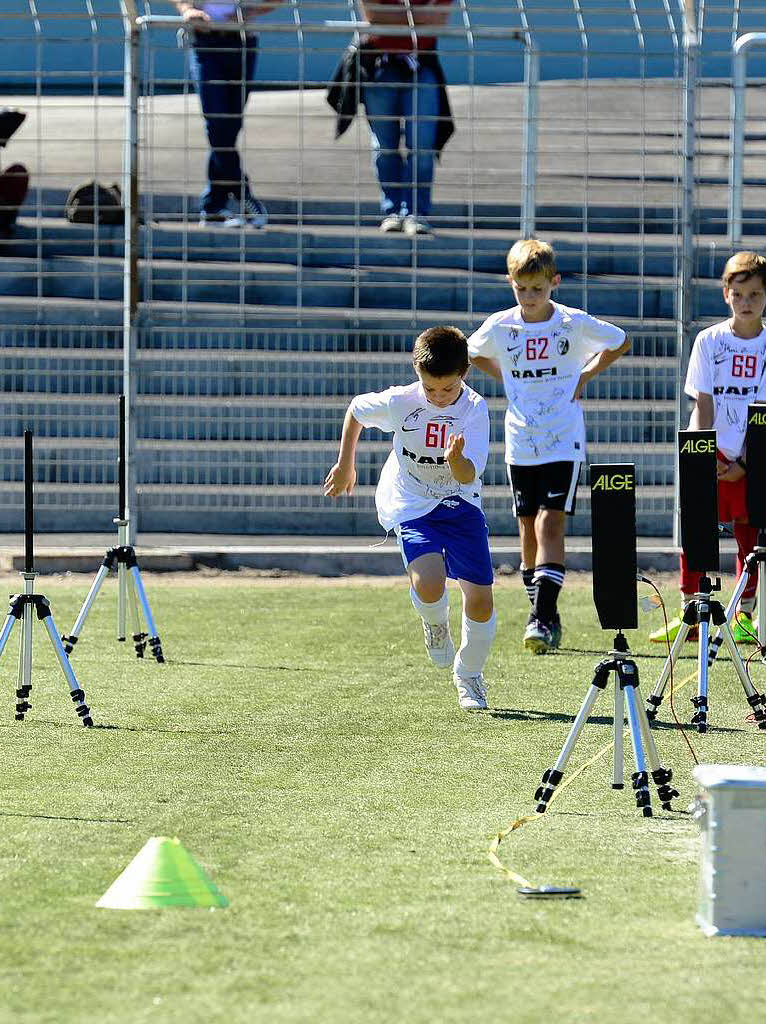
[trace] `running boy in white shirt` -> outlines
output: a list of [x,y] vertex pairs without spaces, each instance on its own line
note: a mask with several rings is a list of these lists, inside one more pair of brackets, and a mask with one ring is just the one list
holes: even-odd
[[[766,400],[766,332],[763,327],[763,315],[766,308],[766,260],[754,252],[744,251],[735,254],[727,261],[722,275],[723,297],[732,314],[730,318],[707,328],[698,334],[693,347],[687,372],[685,392],[695,400],[688,429],[714,429],[716,433],[718,468],[718,512],[720,522],[732,522],[737,546],[737,576],[742,573],[745,559],[757,542],[757,530],[748,523],[746,500],[746,454],[744,450],[748,404]],[[733,632],[736,643],[755,643],[752,618],[756,597],[757,579],[753,575],[742,595]],[[684,604],[693,597],[699,584],[699,574],[690,572],[682,552],[680,558],[680,587]],[[665,643],[674,639],[680,627],[682,614],[649,636],[652,641]],[[687,640],[697,638],[696,630],[690,630]]]
[[[461,709],[486,709],[486,689],[482,673],[496,628],[492,591],[493,575],[485,520],[481,505],[481,477],[489,453],[489,418],[485,400],[463,382],[470,367],[466,338],[457,327],[441,326],[428,329],[417,338],[412,353],[417,382],[355,397],[351,402],[344,421],[338,460],[326,476],[324,494],[331,497],[354,493],[356,444],[364,426],[393,433],[393,449],[384,465],[376,491],[377,514],[382,527],[396,532],[411,585],[411,603],[422,618],[426,649],[431,661],[439,667],[451,667]],[[463,598],[461,645],[456,655],[449,629],[449,605],[445,585],[447,576],[457,579]]]
[[607,368],[630,347],[623,330],[584,312],[551,301],[551,293],[560,282],[551,246],[534,238],[517,242],[507,255],[508,280],[519,305],[491,315],[468,340],[471,363],[503,383],[508,403],[505,419],[506,459],[515,515],[518,519],[521,548],[521,576],[532,607],[522,640],[528,650],[540,655],[560,645],[562,628],[556,604],[565,576],[565,514],[573,514],[581,466],[585,456],[585,427],[579,398],[586,383]]

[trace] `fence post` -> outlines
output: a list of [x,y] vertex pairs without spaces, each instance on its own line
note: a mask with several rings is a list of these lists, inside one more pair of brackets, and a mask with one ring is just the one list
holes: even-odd
[[521,214],[520,225],[520,238],[528,238],[534,236],[536,215],[536,186],[538,115],[539,54],[528,35],[525,43],[524,70],[524,111]]
[[738,38],[733,48],[732,67],[731,139],[730,154],[728,228],[728,237],[731,248],[737,248],[741,242],[742,234],[743,183],[744,171],[744,126],[746,107],[746,71],[747,51],[751,45],[766,45],[766,33],[748,33]]
[[139,294],[138,255],[139,228],[138,203],[138,100],[139,84],[138,67],[139,31],[134,0],[120,0],[124,31],[124,93],[125,139],[123,169],[124,243],[123,282],[123,393],[125,397],[125,457],[126,497],[125,517],[129,523],[128,543],[134,545],[137,530],[138,510],[136,506],[136,493],[137,477],[135,456],[136,446],[136,426],[134,417],[136,385],[133,369],[137,345],[137,317]]
[[[681,428],[681,408],[683,388],[682,373],[686,354],[690,345],[693,320],[693,301],[695,184],[696,125],[696,97],[698,74],[698,38],[693,4],[686,0],[679,0],[684,22],[683,45],[683,90],[682,181],[680,269],[678,276],[676,310],[677,342],[676,430]],[[674,545],[680,545],[678,474],[674,473],[674,506],[673,529]]]

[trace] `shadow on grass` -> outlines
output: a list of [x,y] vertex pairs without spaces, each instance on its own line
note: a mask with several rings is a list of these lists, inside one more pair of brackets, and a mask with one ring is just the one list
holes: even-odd
[[[602,649],[590,649],[571,647],[561,647],[558,652],[560,654],[585,654],[597,656],[602,658],[608,657],[610,653],[610,649],[606,647]],[[667,651],[663,652],[644,652],[631,649],[627,653],[629,657],[662,660],[667,660]],[[677,661],[697,661],[697,653],[691,653],[683,654],[678,657]]]
[[74,821],[88,823],[104,823],[133,824],[133,819],[109,819],[89,818],[74,816],[69,816],[51,815],[21,812],[12,812],[0,810],[0,817],[18,817],[28,819],[37,819],[59,821]]
[[[489,708],[483,711],[473,712],[479,715],[507,721],[546,721],[570,724],[574,722],[576,715],[557,712],[542,711],[534,709]],[[682,728],[688,732],[696,733],[696,728],[689,723],[682,723],[659,721],[654,721],[651,725],[652,732],[665,730],[678,731]],[[708,724],[707,733],[734,734],[741,734],[750,731],[743,728],[725,727]],[[585,725],[596,725],[613,727],[614,720],[612,716],[593,715],[588,717]]]
[[[229,729],[212,730],[194,729],[167,728],[148,726],[141,726],[119,725],[95,722],[91,730],[168,734],[206,736],[241,735],[237,730]],[[83,729],[88,732],[77,720],[70,722],[60,722],[49,720],[39,719],[32,722],[24,723],[21,728],[45,726],[61,729]],[[0,723],[0,729],[16,729],[20,727],[18,723]]]

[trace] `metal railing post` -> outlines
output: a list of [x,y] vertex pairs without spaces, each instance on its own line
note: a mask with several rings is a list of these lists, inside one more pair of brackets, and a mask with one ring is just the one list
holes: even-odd
[[[693,320],[693,301],[695,184],[696,128],[696,97],[698,74],[698,53],[699,43],[693,13],[693,7],[684,0],[679,0],[684,21],[683,50],[683,86],[682,181],[680,263],[676,295],[677,359],[678,372],[676,386],[676,430],[680,429],[683,384],[681,376],[686,354],[690,346]],[[680,532],[678,478],[677,471],[674,475],[674,506],[673,529],[674,545],[680,545]]]
[[730,154],[728,228],[728,237],[731,248],[738,248],[742,238],[742,220],[744,165],[744,125],[746,109],[746,72],[747,52],[751,45],[766,45],[766,33],[759,32],[745,34],[737,39],[733,48],[732,67],[731,137]]
[[136,500],[137,478],[135,454],[136,450],[136,427],[134,415],[136,391],[136,383],[133,371],[137,345],[137,320],[139,293],[138,251],[139,239],[138,194],[138,94],[139,90],[138,59],[140,31],[136,21],[137,14],[133,0],[120,0],[124,31],[124,94],[125,138],[123,168],[124,244],[123,281],[123,392],[125,398],[125,466],[126,488],[125,518],[129,523],[128,543],[134,545],[137,528],[137,513]]
[[521,202],[520,235],[523,238],[533,237],[535,230],[536,208],[536,178],[537,164],[539,53],[528,39],[525,44],[524,67],[524,112]]

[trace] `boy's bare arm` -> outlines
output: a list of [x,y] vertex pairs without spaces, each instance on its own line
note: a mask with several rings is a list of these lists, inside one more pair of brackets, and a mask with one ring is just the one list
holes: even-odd
[[338,459],[327,475],[324,484],[324,496],[335,497],[345,494],[352,495],[356,480],[355,463],[356,446],[363,427],[355,418],[349,408],[344,419]]
[[707,430],[712,428],[714,420],[714,410],[713,395],[701,392],[697,396],[690,418],[688,430]]
[[630,343],[627,338],[618,349],[608,349],[598,353],[582,371],[572,400],[578,400],[587,383],[604,371],[629,350]]
[[462,434],[455,435],[449,434],[445,455],[452,474],[456,481],[462,484],[471,483],[475,478],[475,465],[463,455],[464,443],[464,438]]
[[485,357],[475,356],[470,358],[470,363],[480,371],[492,377],[501,383],[503,382],[502,374],[499,362],[495,359]]

